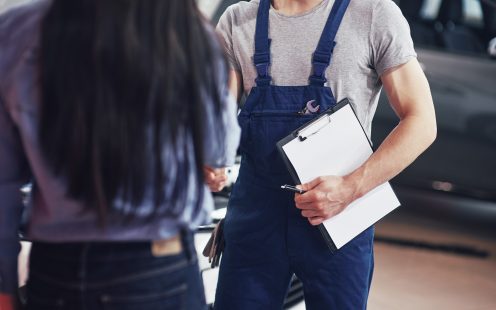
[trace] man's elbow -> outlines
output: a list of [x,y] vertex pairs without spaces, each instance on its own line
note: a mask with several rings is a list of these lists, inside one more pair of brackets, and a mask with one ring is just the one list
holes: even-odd
[[407,120],[412,124],[411,130],[413,130],[417,142],[419,147],[424,151],[432,145],[435,141],[437,137],[437,124],[436,120],[435,113],[413,113],[406,116],[400,122]]
[[424,134],[426,147],[427,148],[432,145],[435,141],[437,137],[437,124],[435,116],[432,116],[428,122],[425,122],[425,124],[423,127]]

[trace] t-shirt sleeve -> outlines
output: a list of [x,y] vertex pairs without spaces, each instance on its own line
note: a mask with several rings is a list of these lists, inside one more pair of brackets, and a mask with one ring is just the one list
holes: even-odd
[[233,20],[234,16],[233,11],[233,6],[227,8],[220,18],[216,28],[217,33],[220,35],[228,60],[231,69],[238,71],[241,71],[241,67],[235,56],[234,52],[233,43]]
[[393,68],[406,63],[417,56],[414,47],[410,32],[409,26],[401,11],[393,1],[389,0],[379,0],[373,11],[371,30],[370,37],[373,55],[373,66],[379,76]]

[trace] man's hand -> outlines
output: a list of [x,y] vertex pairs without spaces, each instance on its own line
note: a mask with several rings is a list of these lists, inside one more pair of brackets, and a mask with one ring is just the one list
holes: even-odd
[[296,194],[295,199],[296,207],[301,210],[302,216],[307,218],[311,225],[319,225],[324,221],[342,212],[352,201],[356,199],[356,186],[347,177],[329,176],[324,176],[315,179],[308,183],[297,186],[307,192],[303,194]]
[[208,186],[212,192],[218,192],[222,190],[225,186],[226,185],[227,177],[225,172],[225,168],[212,168],[208,166],[204,166],[204,171],[205,181]]
[[4,294],[0,294],[0,310],[13,310],[17,309],[14,297],[10,295]]

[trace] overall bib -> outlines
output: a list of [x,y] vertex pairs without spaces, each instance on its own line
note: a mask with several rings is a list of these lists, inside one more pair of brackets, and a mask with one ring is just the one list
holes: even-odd
[[[293,193],[284,191],[279,186],[293,182],[276,148],[276,143],[291,132],[334,105],[336,101],[330,88],[324,86],[326,82],[325,72],[331,60],[335,37],[350,0],[336,0],[312,60],[313,73],[307,86],[273,86],[269,75],[270,55],[270,41],[268,37],[270,0],[261,0],[256,21],[254,62],[258,73],[255,86],[251,91],[239,115],[239,121],[242,131],[240,149],[243,156],[238,179],[233,188],[224,225],[224,230],[226,245],[221,263],[215,303],[215,310],[234,310],[281,309],[292,275],[296,274],[303,284],[307,309],[365,309],[373,270],[373,228],[368,229],[334,254],[328,248],[317,227],[312,226],[295,206]],[[303,113],[308,102],[313,113]]]

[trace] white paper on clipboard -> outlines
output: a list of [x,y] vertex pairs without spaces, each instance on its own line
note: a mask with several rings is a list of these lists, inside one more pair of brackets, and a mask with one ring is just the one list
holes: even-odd
[[[366,161],[373,154],[369,141],[350,104],[347,104],[335,112],[322,118],[298,133],[303,139],[296,137],[282,147],[284,152],[302,183],[306,183],[320,176],[332,175],[343,176],[353,171]],[[337,249],[341,247],[396,208],[401,205],[389,183],[386,182],[352,203],[341,213],[323,223],[324,226]]]

